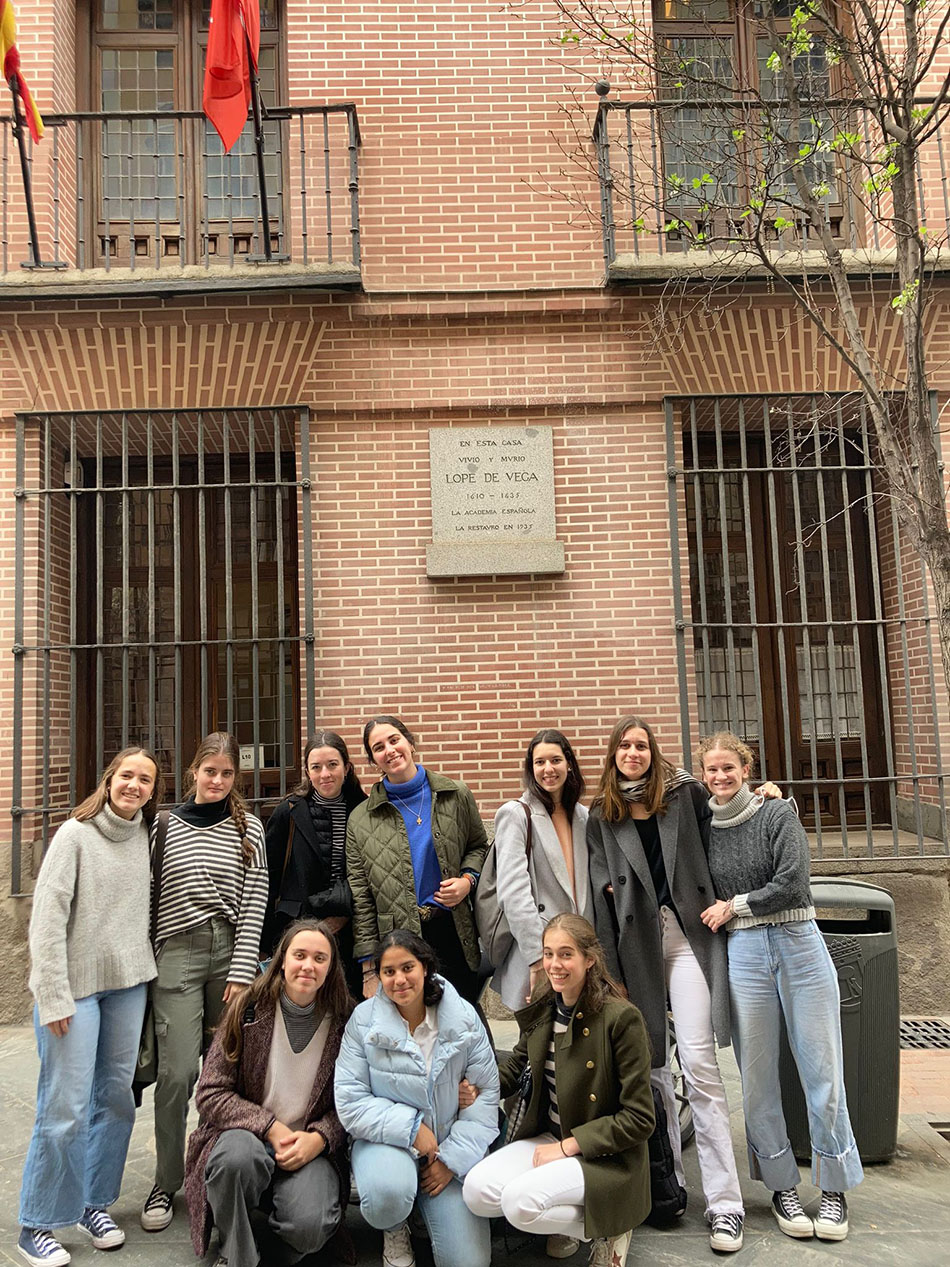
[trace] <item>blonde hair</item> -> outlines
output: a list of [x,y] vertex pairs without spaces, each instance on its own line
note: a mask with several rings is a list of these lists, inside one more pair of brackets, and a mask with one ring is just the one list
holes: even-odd
[[724,750],[734,753],[742,766],[748,766],[750,775],[754,769],[756,760],[754,752],[747,744],[732,732],[728,731],[719,731],[701,740],[697,750],[697,756],[701,770],[704,770],[705,758],[709,753],[715,750]]
[[136,746],[130,746],[118,752],[105,769],[94,791],[81,802],[72,812],[70,816],[81,822],[90,820],[100,813],[108,802],[111,780],[125,761],[134,756],[143,756],[153,764],[156,775],[152,793],[148,800],[142,808],[143,818],[146,824],[150,825],[155,817],[158,805],[164,797],[164,778],[154,754],[147,748]]
[[214,732],[202,739],[187,771],[193,786],[197,771],[204,760],[211,756],[224,755],[231,759],[235,772],[235,780],[227,799],[230,815],[239,835],[244,866],[249,866],[254,856],[254,847],[247,835],[247,805],[240,784],[241,779],[239,746],[234,736],[226,732]]

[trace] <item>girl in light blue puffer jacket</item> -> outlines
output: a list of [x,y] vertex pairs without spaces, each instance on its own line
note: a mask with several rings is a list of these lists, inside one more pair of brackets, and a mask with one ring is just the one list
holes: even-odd
[[[341,1123],[354,1140],[352,1162],[363,1217],[384,1233],[383,1267],[415,1267],[407,1220],[415,1204],[429,1231],[436,1267],[488,1267],[491,1254],[488,1221],[470,1214],[462,1199],[462,1178],[486,1154],[497,1133],[499,1090],[498,1070],[485,1028],[474,1010],[446,980],[436,974],[437,960],[426,942],[407,930],[395,930],[382,940],[374,958],[381,985],[377,994],[357,1007],[347,1025],[335,1073],[335,1101]],[[459,1108],[459,1084],[464,1080],[481,1090],[472,1105]]]

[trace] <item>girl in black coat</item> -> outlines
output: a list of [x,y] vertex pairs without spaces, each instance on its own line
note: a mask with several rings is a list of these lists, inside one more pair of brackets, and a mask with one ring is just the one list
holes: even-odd
[[304,777],[299,786],[276,807],[266,826],[266,847],[269,878],[269,902],[261,939],[261,957],[268,958],[287,925],[299,918],[316,918],[327,922],[336,938],[349,987],[358,998],[362,992],[361,975],[352,957],[352,897],[346,875],[345,847],[346,825],[351,811],[366,799],[341,736],[332,730],[319,730],[309,739],[304,754]]

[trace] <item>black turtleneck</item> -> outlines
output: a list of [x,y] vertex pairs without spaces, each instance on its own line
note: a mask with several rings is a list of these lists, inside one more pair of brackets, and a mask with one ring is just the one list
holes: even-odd
[[230,814],[229,799],[199,804],[191,797],[183,803],[175,808],[173,812],[181,820],[195,827],[204,828],[214,826],[228,818]]

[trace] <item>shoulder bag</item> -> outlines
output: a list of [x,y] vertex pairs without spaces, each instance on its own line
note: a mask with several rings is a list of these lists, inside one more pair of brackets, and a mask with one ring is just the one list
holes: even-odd
[[[497,881],[496,846],[494,840],[487,851],[474,897],[474,910],[479,936],[486,954],[494,969],[499,967],[509,955],[515,943],[508,920],[498,901]],[[526,860],[529,867],[532,848],[532,829],[530,808],[524,801],[519,800],[526,817]]]
[[[154,980],[148,987],[148,995],[133,1080],[133,1090],[136,1106],[141,1106],[143,1090],[157,1080],[157,1047],[153,1003]],[[163,869],[165,846],[169,822],[169,811],[163,810],[158,814],[155,844],[152,859],[152,898],[150,916],[150,938],[154,950],[157,938],[158,908]]]

